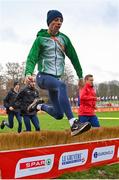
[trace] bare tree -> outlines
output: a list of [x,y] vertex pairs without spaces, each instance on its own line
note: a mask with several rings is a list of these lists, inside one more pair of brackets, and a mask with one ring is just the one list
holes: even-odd
[[15,80],[16,79],[20,79],[24,76],[23,75],[24,64],[20,65],[19,63],[12,63],[8,62],[6,65],[7,71],[6,69],[6,74],[9,80],[10,79]]
[[97,84],[96,85],[96,89],[98,97],[99,96],[105,96],[103,97],[110,96],[118,96],[119,98],[119,81],[114,81],[116,80],[113,81],[105,82]]
[[107,96],[108,94],[108,87],[107,83],[100,83],[98,87],[98,92],[99,96]]
[[74,75],[72,69],[67,66],[69,65],[67,65],[64,70],[64,75],[60,78],[67,84],[72,84],[74,81]]
[[74,73],[73,72],[72,68],[69,67],[68,64],[67,64],[64,71],[64,74],[61,79],[64,81],[67,86],[68,93],[69,97],[74,97],[78,96],[77,85],[77,84]]
[[108,83],[109,95],[110,96],[118,96],[119,98],[119,81],[111,81]]
[[0,63],[0,104],[2,104],[3,97],[4,97],[6,92],[5,89],[5,77],[3,71],[3,67]]

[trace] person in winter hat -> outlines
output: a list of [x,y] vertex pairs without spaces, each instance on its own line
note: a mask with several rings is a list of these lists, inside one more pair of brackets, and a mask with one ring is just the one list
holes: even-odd
[[35,109],[33,108],[41,109],[41,110],[46,112],[50,115],[56,119],[62,119],[64,115],[64,113],[69,121],[69,122],[71,129],[71,135],[73,136],[86,131],[90,129],[91,128],[91,124],[87,122],[82,124],[74,117],[69,101],[67,93],[67,91],[65,83],[60,79],[64,72],[65,58],[66,55],[70,60],[79,78],[79,85],[83,84],[83,74],[81,66],[79,60],[78,56],[69,38],[64,34],[59,31],[62,25],[64,19],[62,13],[57,10],[49,10],[47,14],[47,21],[48,29],[41,29],[37,34],[37,36],[29,53],[27,58],[25,71],[26,81],[31,81],[33,77],[32,77],[36,64],[38,64],[38,71],[39,71],[36,78],[37,83],[40,88],[48,90],[49,94],[49,97],[52,103],[52,107],[45,104],[40,105],[40,106],[36,103],[34,103],[28,108],[30,112],[31,111]]
[[14,126],[14,118],[15,116],[18,122],[18,132],[19,134],[22,130],[22,117],[19,110],[15,110],[14,107],[15,100],[20,90],[20,84],[18,80],[15,80],[13,83],[13,88],[10,89],[5,97],[3,101],[4,103],[4,105],[6,109],[6,111],[8,115],[8,122],[7,120],[3,120],[0,126],[2,130],[3,129],[4,129],[5,126],[12,129]]
[[50,10],[49,12],[48,10],[47,17],[47,23],[48,27],[49,25],[53,20],[57,18],[61,18],[63,23],[63,17],[62,13],[56,10]]
[[18,85],[20,85],[19,81],[17,80],[15,80],[13,85],[14,87]]

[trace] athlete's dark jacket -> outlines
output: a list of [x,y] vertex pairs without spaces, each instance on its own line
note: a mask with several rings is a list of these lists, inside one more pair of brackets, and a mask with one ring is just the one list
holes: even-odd
[[14,103],[18,93],[15,92],[13,88],[8,92],[8,93],[4,99],[3,101],[4,103],[5,109],[6,107],[6,112],[9,113],[10,112],[9,107],[13,106],[12,107],[14,106]]
[[24,87],[18,94],[16,98],[14,108],[16,109],[20,109],[22,115],[26,114],[31,115],[36,114],[37,111],[34,111],[30,113],[27,111],[28,106],[33,102],[35,98],[39,98],[39,93],[37,89],[35,88],[33,88],[28,85],[29,86]]

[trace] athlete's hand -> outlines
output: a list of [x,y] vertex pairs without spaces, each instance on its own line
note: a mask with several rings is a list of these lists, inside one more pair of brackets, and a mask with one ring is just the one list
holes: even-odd
[[11,105],[9,108],[10,111],[13,111],[14,109]]
[[25,78],[24,84],[30,84],[28,83],[34,80],[34,77],[30,75],[27,75]]

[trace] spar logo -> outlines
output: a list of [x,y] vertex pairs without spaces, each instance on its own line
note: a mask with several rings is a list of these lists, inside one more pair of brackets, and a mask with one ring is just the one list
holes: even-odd
[[27,162],[20,163],[20,169],[24,169],[38,167],[43,167],[44,166],[52,164],[51,163],[51,159],[46,159],[48,160],[42,159],[44,160],[39,160],[35,161]]
[[59,164],[59,169],[64,169],[78,166],[83,165],[86,163],[88,156],[88,149],[86,149],[84,150],[75,151],[67,152],[63,153],[60,157]]
[[112,159],[114,155],[115,149],[115,145],[111,146],[109,146],[96,148],[93,150],[92,157],[92,162],[98,162]]
[[18,178],[32,175],[44,173],[51,171],[52,167],[53,167],[54,159],[54,154],[52,154],[50,155],[39,156],[24,158],[19,160],[16,166],[15,174],[15,178]]

